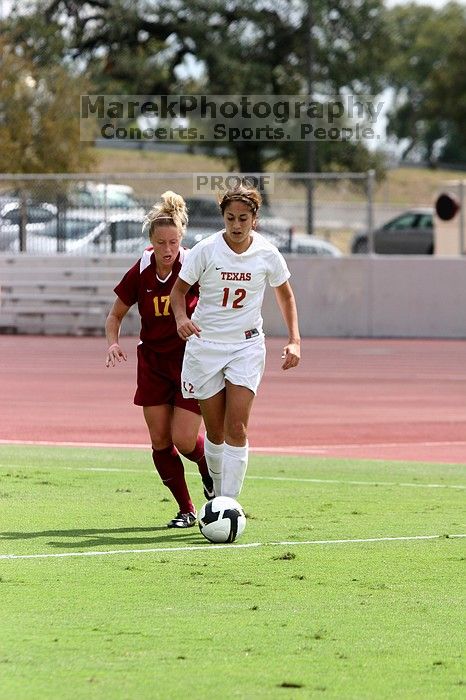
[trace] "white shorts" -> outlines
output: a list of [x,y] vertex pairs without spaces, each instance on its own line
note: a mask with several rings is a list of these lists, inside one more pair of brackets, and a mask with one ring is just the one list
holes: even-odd
[[231,343],[219,343],[202,340],[196,336],[192,336],[186,344],[181,377],[183,398],[194,398],[200,400],[212,397],[223,389],[227,380],[233,384],[246,387],[256,394],[264,371],[266,353],[264,336],[249,342]]

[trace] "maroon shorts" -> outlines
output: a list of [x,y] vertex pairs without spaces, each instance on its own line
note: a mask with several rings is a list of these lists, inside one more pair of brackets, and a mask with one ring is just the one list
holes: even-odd
[[165,352],[157,352],[141,343],[137,348],[137,388],[134,398],[134,404],[142,406],[170,405],[185,409],[200,415],[199,402],[195,399],[184,399],[181,392],[181,369],[184,351],[184,347],[173,351]]

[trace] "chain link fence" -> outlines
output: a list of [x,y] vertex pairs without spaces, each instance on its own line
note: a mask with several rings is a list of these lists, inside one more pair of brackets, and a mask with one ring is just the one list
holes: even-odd
[[[164,190],[170,189],[182,195],[188,204],[189,222],[184,244],[189,247],[205,236],[222,228],[223,224],[217,201],[217,193],[244,178],[262,191],[264,203],[260,211],[258,229],[283,251],[317,255],[335,255],[348,253],[354,232],[363,230],[370,233],[378,222],[374,202],[374,172],[314,174],[298,173],[268,173],[241,175],[230,173],[150,173],[93,174],[0,175],[0,253],[63,254],[82,255],[116,253],[139,253],[147,243],[147,235],[142,233],[143,217]],[[310,219],[314,236],[307,236]]]

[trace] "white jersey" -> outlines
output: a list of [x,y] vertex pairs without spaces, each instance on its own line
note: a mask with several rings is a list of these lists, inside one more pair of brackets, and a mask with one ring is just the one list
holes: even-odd
[[199,282],[200,288],[199,301],[191,319],[201,328],[201,338],[215,342],[236,343],[263,336],[263,322],[261,311],[266,283],[275,288],[281,285],[291,276],[285,260],[277,248],[260,234],[254,231],[252,243],[246,251],[239,254],[234,252],[223,239],[224,229],[197,243],[183,262],[179,277],[190,285]]

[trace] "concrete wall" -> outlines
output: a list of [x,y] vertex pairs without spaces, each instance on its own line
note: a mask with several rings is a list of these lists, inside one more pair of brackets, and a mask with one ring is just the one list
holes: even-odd
[[[359,257],[325,259],[288,256],[288,263],[292,275],[291,281],[297,300],[302,336],[365,337],[417,337],[466,338],[466,258],[438,258],[407,256]],[[286,336],[286,330],[275,300],[273,290],[266,291],[263,311],[266,334]]]
[[[466,258],[395,256],[374,257],[358,256],[331,259],[306,256],[288,256],[288,262],[292,275],[291,281],[297,298],[302,336],[357,337],[409,337],[466,338]],[[105,318],[114,298],[113,288],[134,261],[134,256],[81,257],[75,256],[0,256],[0,332],[84,334],[102,334]],[[267,288],[263,310],[266,334],[282,336],[287,334],[272,290]],[[139,319],[136,308],[123,323],[123,334],[138,333]]]

